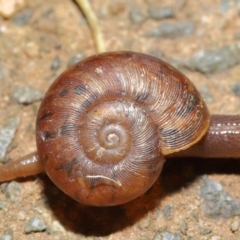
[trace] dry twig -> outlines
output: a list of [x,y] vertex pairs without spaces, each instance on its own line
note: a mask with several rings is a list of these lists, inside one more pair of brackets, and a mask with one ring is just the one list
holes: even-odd
[[96,47],[98,53],[105,52],[105,46],[104,44],[102,32],[98,23],[98,20],[89,2],[89,0],[76,0],[76,2],[79,6],[83,12],[92,30],[95,43]]

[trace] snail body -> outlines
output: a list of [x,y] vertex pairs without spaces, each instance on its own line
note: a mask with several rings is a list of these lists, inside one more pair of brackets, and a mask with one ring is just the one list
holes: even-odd
[[[68,195],[81,203],[98,206],[109,206],[121,204],[130,201],[147,191],[159,176],[166,155],[176,155],[186,149],[190,148],[206,135],[211,122],[210,115],[202,98],[192,83],[180,72],[160,59],[143,54],[131,52],[111,52],[90,57],[76,64],[67,70],[54,81],[47,92],[39,108],[36,124],[36,131],[37,153],[30,156],[28,163],[33,166],[38,165],[33,171],[33,175],[44,170],[53,182]],[[8,180],[12,178],[7,167],[0,169],[0,181]],[[209,135],[208,139],[216,135]],[[26,166],[26,164],[17,164],[21,166]]]

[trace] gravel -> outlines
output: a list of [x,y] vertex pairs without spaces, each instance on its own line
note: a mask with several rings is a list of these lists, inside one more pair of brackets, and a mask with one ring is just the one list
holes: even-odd
[[180,230],[182,234],[187,235],[188,226],[185,220],[182,220],[180,224]]
[[55,70],[59,69],[60,65],[61,62],[59,57],[58,56],[54,58],[51,64],[51,70]]
[[174,11],[173,7],[150,7],[148,10],[150,17],[154,19],[159,20],[167,18],[173,18],[174,16]]
[[151,30],[146,35],[147,37],[162,38],[168,38],[172,39],[173,38],[177,38],[185,36],[189,36],[189,35],[193,34],[194,30],[194,25],[192,21],[186,21],[184,22],[176,23],[172,23],[168,22],[160,24],[158,27]]
[[136,7],[131,9],[129,14],[130,20],[134,23],[140,24],[144,22],[147,18],[147,15],[141,10],[143,9],[137,8]]
[[42,99],[43,98],[43,94],[38,90],[30,86],[18,86],[16,87],[15,87],[12,95],[13,99],[17,101],[18,103],[23,104],[30,104],[36,101],[38,101]]
[[36,216],[32,216],[34,217],[31,217],[26,225],[25,224],[24,231],[25,233],[38,232],[40,232],[46,230],[47,226],[41,219]]
[[30,10],[26,10],[22,12],[17,14],[13,17],[13,22],[18,26],[24,26],[28,24],[30,19],[32,15],[32,11]]
[[0,11],[0,15],[4,17],[5,18],[9,18],[11,17],[19,11],[19,10],[24,8],[26,4],[26,0],[20,0],[22,1],[16,0],[7,1],[3,0],[0,0],[0,7],[1,5]]
[[240,81],[236,82],[231,88],[231,90],[235,95],[240,96]]
[[227,45],[220,48],[218,48],[214,50],[203,50],[196,53],[190,58],[186,64],[188,67],[203,73],[212,73],[221,72],[240,63],[240,43],[236,43],[236,44]]
[[4,233],[2,237],[1,236],[1,240],[13,240],[14,239],[13,236],[13,230],[11,229],[7,229],[9,230],[4,231]]
[[78,62],[82,60],[86,57],[83,53],[77,53],[69,59],[67,67],[70,67]]
[[212,231],[212,229],[208,228],[203,228],[200,233],[202,234],[200,235],[206,235],[211,233]]
[[172,210],[172,205],[166,205],[163,210],[163,215],[165,220],[169,220],[171,218]]
[[239,221],[235,220],[231,223],[231,231],[234,232],[238,231],[239,227]]
[[14,137],[16,131],[19,125],[20,121],[20,117],[17,115],[7,118],[6,120],[2,127],[0,129],[0,160],[3,160],[3,158],[5,155],[8,148]]
[[0,201],[0,210],[2,210],[6,212],[8,211],[7,203],[1,200]]
[[203,176],[200,182],[200,197],[201,197],[203,201],[202,205],[204,213],[206,217],[215,218],[227,218],[235,216],[240,215],[240,202],[236,199],[228,194],[228,193],[224,191],[223,186],[219,183],[215,181],[211,180],[206,176]]
[[180,235],[169,232],[162,232],[164,233],[157,234],[155,235],[154,240],[183,240],[183,239]]
[[22,185],[20,183],[13,181],[11,181],[7,186],[5,191],[6,197],[10,199],[11,201],[11,202],[15,203],[18,202],[19,198],[20,193],[21,195],[22,189]]

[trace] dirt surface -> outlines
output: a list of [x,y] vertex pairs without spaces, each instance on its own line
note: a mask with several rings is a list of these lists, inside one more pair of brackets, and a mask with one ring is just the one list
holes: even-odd
[[[202,207],[202,200],[199,194],[199,182],[203,175],[207,175],[211,179],[221,183],[227,193],[239,200],[240,170],[238,161],[219,159],[215,160],[203,159],[173,159],[167,160],[162,174],[154,186],[143,196],[127,204],[118,207],[104,208],[88,207],[77,203],[70,199],[54,186],[45,174],[19,180],[21,192],[12,201],[5,192],[6,184],[1,185],[0,200],[6,204],[6,209],[2,208],[0,212],[0,237],[8,232],[12,233],[14,239],[60,239],[140,239],[145,240],[157,238],[158,234],[165,232],[176,233],[184,239],[240,239],[240,229],[231,227],[233,223],[240,224],[240,216],[209,218],[205,216]],[[31,15],[28,21],[23,25],[16,24],[16,15],[9,19],[0,18],[0,119],[0,126],[12,115],[20,116],[20,123],[14,138],[7,151],[6,159],[16,159],[35,150],[35,119],[40,100],[29,104],[20,104],[13,97],[14,88],[24,86],[30,86],[44,93],[55,78],[68,66],[71,59],[75,56],[86,57],[96,53],[92,35],[84,17],[75,3],[69,0],[54,0],[50,1],[28,0],[27,4],[22,11],[30,11]],[[235,35],[240,32],[240,15],[237,8],[237,1],[228,1],[229,7],[223,11],[223,1],[215,1],[203,0],[199,1],[183,0],[159,1],[155,0],[108,0],[104,1],[95,0],[90,2],[98,16],[103,33],[107,51],[128,50],[146,53],[163,54],[163,58],[180,60],[190,58],[195,52],[205,49],[215,49],[240,41]],[[233,93],[232,88],[240,79],[240,64],[219,73],[207,74],[181,69],[192,81],[203,94],[211,113],[226,114],[240,114],[240,97]],[[194,24],[194,31],[191,35],[169,38],[147,37],[147,32],[165,22],[177,23],[191,20]],[[175,16],[169,19],[156,20],[149,16],[148,7],[159,7],[172,6]],[[32,216],[38,216],[47,226],[46,231],[26,234],[23,229]],[[141,22],[131,20],[129,13],[137,8],[145,19]],[[58,67],[51,67],[54,60]]]

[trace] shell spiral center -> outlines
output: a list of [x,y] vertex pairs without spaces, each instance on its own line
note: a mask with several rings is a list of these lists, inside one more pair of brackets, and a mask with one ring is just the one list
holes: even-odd
[[131,113],[127,110],[128,104],[124,102],[111,101],[109,102],[105,102],[95,107],[89,111],[85,117],[80,125],[79,137],[81,145],[86,156],[93,161],[104,163],[104,162],[109,163],[118,162],[122,160],[131,151],[132,145],[132,136],[131,129],[133,126],[129,117],[132,117],[133,113]]

